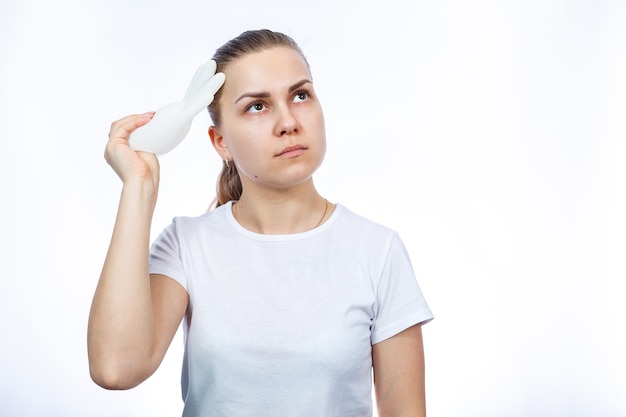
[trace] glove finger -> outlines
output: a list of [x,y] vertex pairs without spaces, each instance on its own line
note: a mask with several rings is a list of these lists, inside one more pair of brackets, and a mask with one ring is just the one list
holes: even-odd
[[205,84],[200,89],[196,95],[190,98],[190,100],[186,102],[189,112],[195,116],[212,102],[215,94],[223,84],[225,80],[225,75],[222,73],[217,73]]
[[217,65],[214,60],[211,60],[206,63],[200,66],[196,71],[192,79],[184,96],[183,101],[186,101],[193,98],[193,97],[202,87],[206,82],[210,80],[215,73]]

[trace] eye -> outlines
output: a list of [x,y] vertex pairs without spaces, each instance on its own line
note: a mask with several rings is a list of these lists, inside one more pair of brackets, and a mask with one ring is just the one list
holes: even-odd
[[266,107],[264,103],[260,102],[255,102],[251,104],[246,108],[246,112],[253,113],[257,113],[262,111],[265,110]]
[[309,99],[310,95],[308,91],[304,90],[300,91],[298,91],[295,95],[293,101],[296,102],[303,102]]

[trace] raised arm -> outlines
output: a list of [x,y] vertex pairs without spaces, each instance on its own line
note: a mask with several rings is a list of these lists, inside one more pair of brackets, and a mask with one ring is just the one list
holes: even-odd
[[424,352],[423,347],[421,325],[415,325],[388,339],[372,346],[372,354],[374,374],[374,381],[378,412],[380,417],[426,417],[425,396]]
[[176,282],[164,276],[149,276],[148,267],[151,222],[157,197],[159,181],[159,165],[155,154],[133,151],[128,144],[128,138],[135,129],[149,122],[154,113],[128,116],[112,124],[104,157],[122,180],[123,184],[117,216],[109,248],[93,300],[88,325],[88,353],[91,377],[98,384],[109,389],[127,389],[138,385],[154,372],[161,362],[187,307],[188,299],[186,291]]

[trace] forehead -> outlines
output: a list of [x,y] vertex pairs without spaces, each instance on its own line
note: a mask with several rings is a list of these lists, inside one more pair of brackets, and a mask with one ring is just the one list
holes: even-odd
[[266,50],[245,55],[231,62],[224,71],[226,77],[223,94],[227,95],[253,91],[267,91],[290,86],[301,80],[311,78],[308,65],[300,53],[289,47],[277,47]]

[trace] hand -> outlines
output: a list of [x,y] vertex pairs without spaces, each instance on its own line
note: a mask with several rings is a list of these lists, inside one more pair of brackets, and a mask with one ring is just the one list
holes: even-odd
[[181,143],[189,131],[193,118],[212,102],[215,94],[224,83],[225,77],[223,73],[216,73],[216,62],[211,60],[198,68],[182,101],[177,103],[171,103],[158,110],[150,123],[135,132],[130,139],[130,145],[133,149],[146,151],[162,155],[172,150]]
[[125,184],[129,183],[136,180],[141,181],[146,181],[153,185],[155,191],[158,187],[159,177],[159,165],[158,160],[155,154],[151,153],[133,150],[129,145],[129,138],[132,132],[148,123],[154,117],[154,112],[150,112],[142,115],[130,115],[112,123],[109,135],[109,140],[105,149],[105,158],[108,163],[114,170]]

